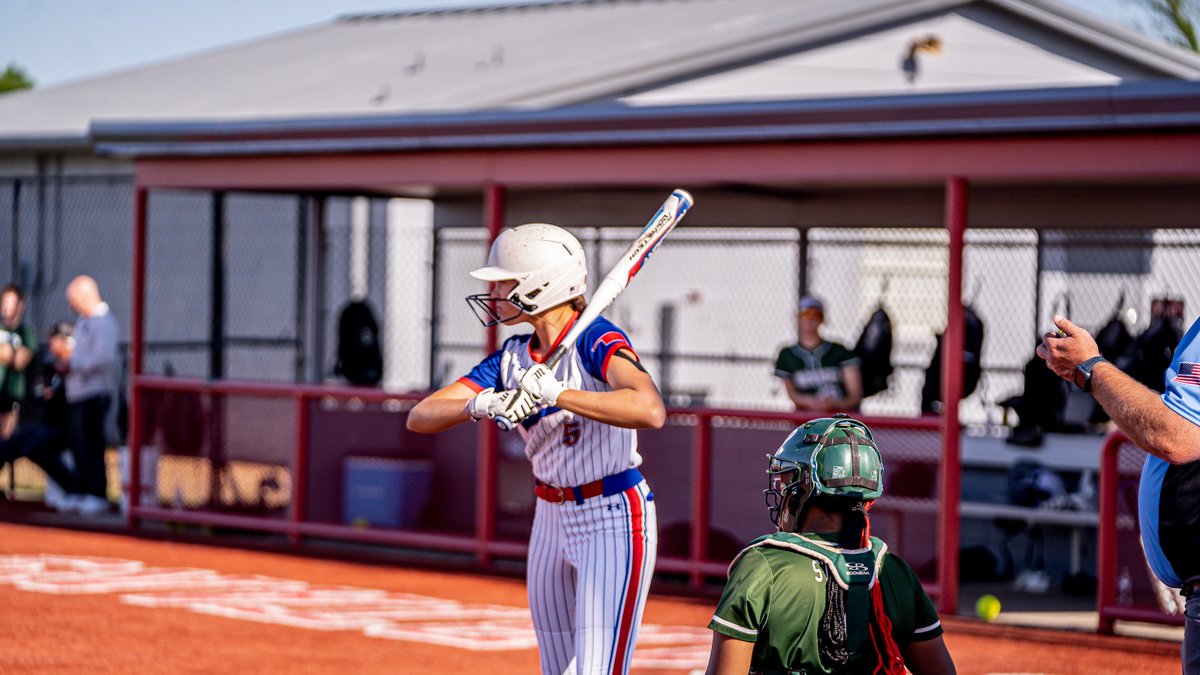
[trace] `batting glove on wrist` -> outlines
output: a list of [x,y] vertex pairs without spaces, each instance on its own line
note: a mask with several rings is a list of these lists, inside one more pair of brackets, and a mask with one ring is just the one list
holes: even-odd
[[465,408],[468,415],[475,421],[485,418],[494,419],[498,415],[504,413],[511,401],[517,394],[517,390],[505,390],[497,392],[492,388],[487,388],[468,401]]
[[514,394],[503,413],[497,416],[495,421],[498,427],[506,431],[512,430],[539,407],[530,394],[523,390],[514,390]]
[[553,372],[544,364],[535,364],[522,375],[519,381],[520,389],[530,395],[534,401],[542,405],[554,406],[559,395],[567,388],[565,384],[557,380]]

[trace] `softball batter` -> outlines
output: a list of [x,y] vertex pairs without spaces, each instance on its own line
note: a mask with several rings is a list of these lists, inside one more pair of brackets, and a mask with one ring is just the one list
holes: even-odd
[[491,292],[466,298],[485,325],[528,323],[534,333],[512,337],[463,377],[422,400],[409,414],[408,427],[417,432],[437,432],[469,420],[492,419],[502,415],[517,425],[526,441],[526,454],[532,464],[537,500],[527,567],[528,598],[539,647],[542,672],[550,675],[628,673],[656,556],[657,526],[653,496],[637,467],[641,464],[635,428],[660,428],[666,419],[662,399],[623,331],[602,317],[587,329],[553,372],[541,363],[557,346],[585,306],[586,264],[583,248],[572,234],[554,225],[535,223],[504,230],[492,245],[487,264],[470,275],[492,284]]
[[878,538],[870,537],[866,513],[871,502],[882,494],[883,465],[870,431],[862,422],[841,415],[809,421],[793,431],[770,459],[767,501],[772,520],[780,531],[756,540],[733,560],[727,585],[709,627],[715,633],[707,675],[852,673],[857,674],[904,675],[906,666],[915,675],[954,675],[955,666],[945,646],[937,613],[913,570]]

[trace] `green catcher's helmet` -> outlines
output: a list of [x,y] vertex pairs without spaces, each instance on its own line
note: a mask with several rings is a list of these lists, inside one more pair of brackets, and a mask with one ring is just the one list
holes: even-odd
[[[821,496],[853,502],[868,502],[876,499],[882,494],[883,478],[883,463],[871,432],[865,424],[840,413],[830,418],[818,418],[805,423],[792,432],[774,454],[769,455],[768,486],[764,493],[772,521],[778,527],[781,512],[785,509],[798,514],[811,498]],[[795,526],[801,525],[798,517]]]

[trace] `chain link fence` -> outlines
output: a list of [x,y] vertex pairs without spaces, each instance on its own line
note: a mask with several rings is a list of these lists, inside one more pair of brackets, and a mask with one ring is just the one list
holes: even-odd
[[[483,228],[423,228],[397,216],[389,199],[328,197],[319,242],[306,234],[312,214],[304,196],[157,190],[150,194],[147,240],[146,371],[283,382],[336,381],[338,315],[351,299],[363,299],[375,310],[390,365],[383,386],[394,389],[438,387],[463,374],[482,354],[484,333],[460,299],[480,288],[466,273],[483,262],[487,247]],[[772,367],[776,353],[795,340],[794,304],[805,290],[825,299],[825,337],[853,346],[874,309],[886,309],[894,324],[893,372],[889,388],[863,402],[864,414],[910,416],[920,414],[920,393],[939,332],[944,331],[947,234],[941,229],[791,229],[742,227],[678,229],[608,315],[626,330],[671,404],[784,410],[790,406]],[[1150,325],[1156,300],[1182,301],[1184,318],[1191,318],[1200,297],[1200,273],[1194,263],[1200,244],[1200,230],[967,230],[963,298],[983,322],[982,377],[961,406],[965,424],[995,428],[1014,421],[1004,403],[1023,391],[1022,370],[1055,311],[1094,331],[1117,317],[1135,337]],[[0,274],[27,289],[27,319],[43,332],[55,321],[72,319],[64,298],[65,287],[76,274],[94,275],[128,338],[133,185],[128,175],[0,179]],[[621,254],[636,231],[599,222],[573,231],[585,246],[593,281]],[[223,237],[215,234],[216,208],[223,209]],[[319,251],[316,280],[304,262]],[[429,252],[417,258],[396,256],[397,250]],[[312,311],[319,331],[305,334]],[[320,301],[307,296],[315,283]]]
[[[636,287],[619,298],[607,315],[627,332],[659,386],[673,404],[759,409],[787,409],[790,405],[772,367],[778,350],[796,340],[794,310],[802,288],[823,298],[826,308],[825,337],[853,348],[871,314],[882,306],[893,321],[893,372],[888,389],[863,401],[864,414],[907,417],[921,414],[921,394],[939,334],[945,330],[948,235],[941,229],[825,229],[679,228],[639,276]],[[1095,332],[1116,316],[1134,338],[1148,328],[1156,299],[1181,301],[1189,320],[1200,301],[1200,272],[1193,263],[1200,251],[1200,230],[1065,231],[1029,230],[968,230],[965,240],[963,300],[983,322],[982,375],[959,409],[962,420],[976,431],[997,433],[1017,421],[1007,402],[1024,391],[1023,370],[1056,311]],[[483,230],[447,229],[436,232],[435,378],[432,384],[439,387],[466,372],[483,355],[482,331],[460,299],[481,287],[466,274],[483,262],[487,247]],[[573,229],[588,254],[590,279],[598,279],[636,233],[629,228]],[[521,329],[501,328],[501,339]]]

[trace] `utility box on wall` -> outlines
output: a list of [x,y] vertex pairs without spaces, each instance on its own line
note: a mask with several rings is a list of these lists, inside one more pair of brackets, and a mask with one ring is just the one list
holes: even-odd
[[408,460],[355,456],[347,456],[343,464],[343,510],[344,522],[355,526],[388,527],[405,529],[417,527],[431,494],[433,479],[434,462],[428,459]]

